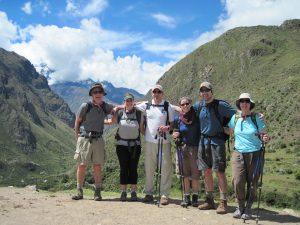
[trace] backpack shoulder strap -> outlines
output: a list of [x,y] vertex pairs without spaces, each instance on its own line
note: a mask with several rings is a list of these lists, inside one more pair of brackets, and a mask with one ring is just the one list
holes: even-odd
[[93,107],[92,102],[88,101],[90,102],[86,102],[86,106],[87,104],[86,109],[86,110],[82,117],[82,122],[86,120],[86,116],[90,111],[92,108]]
[[107,116],[106,105],[107,104],[104,100],[103,103],[102,102],[101,107],[105,115],[106,116]]
[[258,129],[258,124],[256,118],[257,113],[253,112],[251,112],[251,119],[255,126],[258,132],[259,127]]
[[169,103],[170,102],[166,101],[165,100],[164,104],[163,108],[164,106],[164,112],[165,110],[167,114],[166,125],[170,124],[169,123]]
[[152,105],[152,104],[148,102],[144,103],[146,104],[146,110],[149,110],[151,105]]
[[213,107],[214,111],[217,118],[220,124],[223,126],[221,120],[221,118],[218,107],[219,107],[219,101],[221,100],[215,99],[214,98]]
[[238,120],[241,116],[240,112],[237,111],[235,115],[234,123],[234,127],[235,127]]
[[139,110],[135,109],[136,117],[136,118],[138,122],[139,125],[141,122],[142,112]]
[[123,108],[121,111],[120,109],[117,113],[117,123],[119,124],[120,121],[123,116],[124,110]]
[[92,108],[93,107],[92,102],[88,101],[90,102],[87,102],[87,107],[86,114],[89,113]]
[[201,112],[203,105],[201,102],[197,102],[194,108],[194,105],[193,107],[194,109],[197,117],[199,117],[199,113]]

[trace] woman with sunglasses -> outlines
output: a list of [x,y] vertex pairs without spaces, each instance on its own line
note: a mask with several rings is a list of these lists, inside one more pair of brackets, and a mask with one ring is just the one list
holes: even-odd
[[[200,172],[197,166],[197,159],[199,139],[199,121],[195,111],[191,104],[192,100],[188,97],[182,97],[179,102],[180,107],[181,111],[178,118],[175,119],[174,124],[173,138],[176,138],[177,144],[182,145],[182,158],[177,160],[183,159],[182,166],[183,171],[181,171],[181,175],[183,175],[184,185],[183,190],[185,191],[184,196],[184,202],[181,204],[193,205],[191,206],[198,207],[198,198],[199,184]],[[192,202],[190,196],[190,191],[192,191]],[[192,187],[190,187],[190,178],[191,180]]]
[[252,215],[251,208],[253,202],[256,195],[258,181],[263,164],[262,144],[267,142],[270,138],[266,131],[266,127],[263,121],[260,119],[258,114],[251,111],[255,108],[255,103],[251,98],[250,93],[242,93],[236,103],[236,105],[239,110],[236,115],[233,116],[228,124],[229,129],[229,133],[234,134],[235,143],[232,158],[233,184],[236,197],[238,203],[238,207],[232,216],[235,218],[250,219]]
[[141,152],[140,129],[142,125],[141,120],[142,119],[141,112],[134,107],[134,96],[128,92],[124,96],[124,104],[118,112],[109,120],[105,123],[110,124],[117,123],[118,129],[115,136],[117,143],[116,147],[116,151],[118,158],[120,166],[120,184],[121,194],[120,201],[127,201],[127,185],[131,185],[131,194],[130,201],[138,201],[136,190],[137,192],[137,186],[138,174],[137,169],[139,160]]

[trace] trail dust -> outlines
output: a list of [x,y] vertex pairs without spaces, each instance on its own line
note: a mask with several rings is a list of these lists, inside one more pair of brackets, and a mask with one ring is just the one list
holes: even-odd
[[[201,211],[194,207],[182,208],[180,205],[180,200],[172,200],[169,205],[159,207],[153,204],[147,204],[140,202],[121,202],[115,198],[104,198],[101,202],[96,202],[89,198],[78,201],[71,200],[71,195],[66,193],[61,193],[39,192],[28,188],[0,187],[0,224],[3,225],[113,225],[117,224],[124,225],[150,225],[154,224],[173,225],[199,225],[222,224],[230,225],[243,224],[243,220],[232,218],[232,214],[235,209],[231,205],[229,208],[229,213],[225,215],[217,215],[215,210]],[[300,216],[292,210],[285,210],[281,212],[277,212],[263,209],[260,214],[259,224],[267,225],[284,224],[300,224]],[[247,220],[245,224],[256,224],[255,218],[252,220]]]

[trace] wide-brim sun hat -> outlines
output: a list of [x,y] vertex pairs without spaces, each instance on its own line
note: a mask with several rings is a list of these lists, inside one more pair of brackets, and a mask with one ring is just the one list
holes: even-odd
[[242,93],[239,97],[238,101],[237,99],[236,102],[236,107],[240,110],[241,110],[240,105],[240,100],[243,99],[249,99],[250,101],[250,110],[251,110],[255,107],[255,103],[252,99],[250,94],[248,93]]
[[104,96],[107,94],[104,90],[104,89],[101,83],[97,83],[93,84],[89,91],[89,96],[92,96],[92,91],[96,88],[100,89],[102,91]]

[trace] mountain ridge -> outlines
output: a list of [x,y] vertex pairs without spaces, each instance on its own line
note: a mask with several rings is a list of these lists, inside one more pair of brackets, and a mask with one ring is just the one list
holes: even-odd
[[9,52],[1,48],[0,49],[0,118],[2,129],[0,129],[0,184],[8,183],[12,184],[16,183],[20,184],[20,179],[25,183],[42,173],[53,173],[64,170],[64,167],[59,168],[62,158],[68,164],[75,148],[72,128],[75,120],[75,116],[62,98],[50,90],[50,88],[45,77],[37,73],[33,65],[25,58],[13,52]]
[[[97,82],[91,79],[86,79],[88,80],[76,81],[77,82],[71,81],[67,81],[54,84],[50,85],[51,89],[65,100],[69,105],[72,111],[73,112],[77,112],[81,104],[90,100],[90,96],[88,94],[90,87]],[[114,104],[122,104],[124,94],[128,92],[132,93],[136,99],[142,98],[140,97],[144,96],[135,90],[124,87],[116,87],[111,83],[107,81],[96,81],[102,83],[103,86],[107,94],[104,99],[108,102]]]

